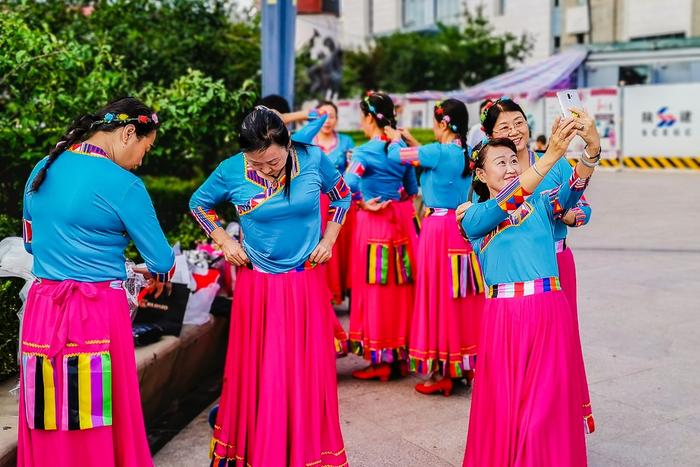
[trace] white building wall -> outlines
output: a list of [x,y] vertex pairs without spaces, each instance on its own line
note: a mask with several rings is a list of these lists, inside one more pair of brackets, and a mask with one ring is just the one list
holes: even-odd
[[640,37],[679,33],[685,33],[687,38],[692,36],[692,0],[624,0],[624,7],[623,11],[624,19],[623,39],[627,40]]
[[[401,0],[373,0],[373,34],[386,34],[394,32],[398,30],[402,27],[401,4]],[[353,0],[345,0],[344,4],[354,4]]]
[[[514,66],[520,66],[542,60],[551,56],[553,49],[552,26],[553,2],[549,0],[467,0],[466,4],[470,12],[475,12],[478,6],[483,7],[483,13],[493,26],[496,33],[504,33],[509,32],[517,36],[527,33],[534,39],[534,45],[531,55],[527,58],[523,64],[514,64]],[[504,15],[499,15],[497,10],[499,1],[504,1]]]

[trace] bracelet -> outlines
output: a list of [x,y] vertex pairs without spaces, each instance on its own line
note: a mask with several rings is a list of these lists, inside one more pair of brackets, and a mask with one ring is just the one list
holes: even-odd
[[585,157],[580,157],[580,162],[585,166],[589,168],[594,168],[600,164],[600,156],[593,161]]
[[592,162],[600,159],[602,150],[602,147],[599,148],[599,150],[595,156],[591,156],[587,151],[587,144],[583,151],[585,156],[588,160]]
[[536,173],[542,178],[544,178],[544,175],[537,169],[536,164],[537,163],[533,163],[533,165],[531,166]]

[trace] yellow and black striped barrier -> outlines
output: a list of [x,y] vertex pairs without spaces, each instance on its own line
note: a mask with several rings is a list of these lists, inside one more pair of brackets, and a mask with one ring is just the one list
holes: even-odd
[[[651,169],[662,169],[689,170],[700,171],[700,157],[672,157],[642,156],[634,157],[622,157],[622,161],[615,159],[601,159],[600,164],[601,167],[616,168],[624,167],[624,168],[644,170]],[[577,159],[568,159],[572,166],[577,162]]]
[[[600,162],[600,167],[613,168],[618,168],[620,167],[620,163],[618,159],[601,159]],[[572,158],[573,159],[568,159],[569,163],[573,166],[575,166],[578,161],[578,159]]]

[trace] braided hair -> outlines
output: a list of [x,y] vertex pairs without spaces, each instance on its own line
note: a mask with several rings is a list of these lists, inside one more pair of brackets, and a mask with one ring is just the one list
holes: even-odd
[[448,99],[437,103],[434,108],[434,117],[437,122],[445,122],[448,129],[459,137],[464,154],[464,168],[461,177],[465,178],[471,174],[469,148],[467,142],[467,136],[469,129],[469,117],[467,107],[462,101],[455,99]]
[[[365,97],[360,101],[360,108],[364,115],[371,115],[379,128],[383,128],[388,126],[396,130],[397,126],[394,103],[390,96],[385,93],[369,91]],[[385,148],[385,152],[388,152],[388,147],[391,142],[386,140]]]
[[37,192],[44,181],[51,166],[58,158],[62,154],[75,144],[86,140],[93,134],[100,131],[111,132],[128,124],[133,124],[136,129],[136,134],[139,139],[158,129],[159,123],[157,115],[147,106],[137,99],[130,97],[126,97],[112,102],[93,114],[85,114],[77,117],[57,144],[49,153],[46,163],[37,174],[32,183],[31,192]]

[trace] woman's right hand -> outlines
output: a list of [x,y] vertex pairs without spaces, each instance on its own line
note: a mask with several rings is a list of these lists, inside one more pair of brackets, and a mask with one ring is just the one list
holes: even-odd
[[552,128],[552,132],[549,140],[549,144],[546,152],[560,159],[566,152],[570,143],[577,133],[580,124],[576,122],[576,120],[570,117],[564,118],[557,117],[554,122]]
[[232,238],[228,237],[221,245],[219,245],[226,261],[237,266],[242,266],[249,262],[249,259],[244,249],[240,243]]
[[365,210],[373,212],[377,212],[383,209],[388,206],[391,202],[391,200],[383,201],[385,202],[380,202],[380,197],[376,197],[369,200],[361,202],[360,207]]
[[402,133],[398,130],[391,127],[387,125],[387,126],[384,127],[384,132],[387,137],[392,141],[397,141],[401,140],[402,136]]

